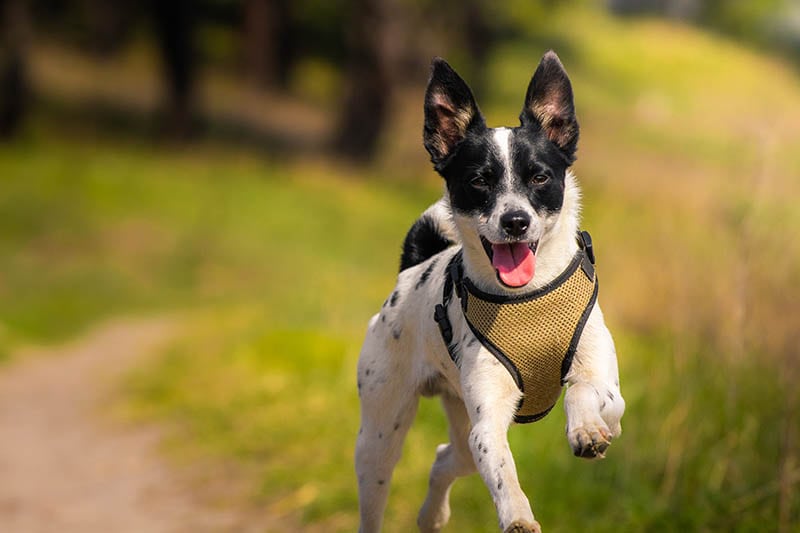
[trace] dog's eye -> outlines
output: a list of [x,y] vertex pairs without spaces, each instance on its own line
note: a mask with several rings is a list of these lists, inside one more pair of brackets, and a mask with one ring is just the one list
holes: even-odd
[[482,176],[479,175],[474,177],[470,180],[470,184],[474,187],[480,189],[488,189],[489,185],[488,181]]
[[534,185],[542,185],[548,182],[549,180],[549,175],[539,174],[531,178],[531,183]]

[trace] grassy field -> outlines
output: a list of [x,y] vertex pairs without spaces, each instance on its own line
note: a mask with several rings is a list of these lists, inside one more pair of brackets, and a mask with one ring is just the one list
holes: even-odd
[[[490,125],[514,123],[531,72],[545,46],[556,46],[573,80],[582,132],[576,171],[585,191],[584,225],[597,241],[602,303],[618,345],[623,392],[628,402],[623,435],[602,462],[589,463],[573,458],[563,435],[564,417],[559,408],[539,424],[511,428],[510,437],[523,484],[546,531],[795,531],[800,523],[800,420],[798,308],[800,210],[794,206],[800,184],[800,78],[779,61],[693,29],[651,20],[620,21],[589,11],[557,16],[548,31],[503,45],[491,60],[489,79],[497,83],[480,102]],[[334,161],[273,160],[235,149],[202,143],[176,152],[116,139],[73,139],[50,131],[45,116],[26,138],[0,147],[0,355],[23,341],[63,339],[105,315],[166,309],[189,310],[185,335],[163,357],[129,378],[128,389],[137,416],[166,421],[175,431],[169,447],[177,460],[230,461],[253,488],[253,499],[304,531],[355,531],[358,521],[351,448],[359,425],[354,367],[365,323],[392,288],[402,238],[411,221],[441,193],[439,180],[428,167],[420,142],[421,94],[415,93],[388,137],[381,163],[371,170],[354,170]],[[436,445],[447,438],[438,403],[424,399],[393,481],[385,530],[412,531]],[[495,527],[494,509],[480,480],[474,475],[454,487],[451,531],[488,531]]]

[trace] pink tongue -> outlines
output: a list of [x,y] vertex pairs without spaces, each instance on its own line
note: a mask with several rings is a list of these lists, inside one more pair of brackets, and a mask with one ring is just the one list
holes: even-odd
[[536,259],[535,255],[526,243],[516,243],[504,244],[492,244],[493,254],[492,262],[499,275],[503,283],[512,287],[520,287],[526,285],[534,277]]

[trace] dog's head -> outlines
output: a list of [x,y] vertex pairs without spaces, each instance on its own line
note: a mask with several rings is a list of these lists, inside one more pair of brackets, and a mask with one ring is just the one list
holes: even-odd
[[544,55],[529,84],[520,118],[520,126],[513,128],[488,128],[468,86],[443,59],[434,59],[425,98],[424,144],[436,169],[445,179],[452,209],[465,245],[482,246],[500,281],[507,287],[515,288],[527,285],[534,276],[537,247],[556,223],[564,202],[566,173],[575,158],[579,129],[575,114],[570,81],[557,55],[551,50]]

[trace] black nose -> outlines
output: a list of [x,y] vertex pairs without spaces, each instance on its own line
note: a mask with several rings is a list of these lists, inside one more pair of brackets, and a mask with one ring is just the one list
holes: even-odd
[[502,227],[509,236],[514,237],[520,237],[527,231],[530,225],[530,217],[526,212],[519,210],[506,213],[501,216],[500,222]]

